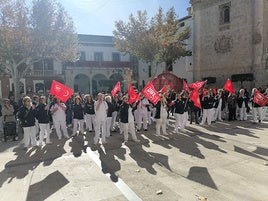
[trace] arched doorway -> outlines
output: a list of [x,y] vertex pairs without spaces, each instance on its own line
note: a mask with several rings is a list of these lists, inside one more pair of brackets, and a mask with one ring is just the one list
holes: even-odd
[[83,74],[79,74],[75,76],[74,81],[74,91],[77,92],[85,93],[89,93],[90,86],[89,77]]
[[114,88],[115,84],[119,81],[121,85],[121,89],[124,89],[124,83],[123,81],[124,79],[121,74],[117,73],[113,74],[110,76],[110,81],[109,88],[108,90],[110,91]]
[[97,75],[93,76],[92,83],[92,91],[93,95],[95,95],[100,92],[108,92],[109,88],[109,81],[105,75],[101,74],[95,74]]

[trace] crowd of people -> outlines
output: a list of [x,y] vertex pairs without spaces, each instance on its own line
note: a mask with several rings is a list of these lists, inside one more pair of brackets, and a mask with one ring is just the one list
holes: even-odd
[[[131,140],[138,142],[137,134],[140,130],[147,131],[148,125],[155,124],[155,136],[167,135],[167,128],[171,114],[175,120],[173,133],[177,133],[184,130],[188,122],[192,125],[193,121],[201,126],[205,124],[210,125],[214,122],[223,120],[232,121],[236,120],[247,121],[248,113],[252,110],[253,119],[253,123],[261,123],[264,119],[264,115],[266,107],[262,107],[253,101],[253,96],[256,88],[252,89],[251,94],[245,89],[241,88],[237,93],[232,94],[222,89],[203,89],[199,92],[202,109],[196,106],[189,97],[189,92],[183,90],[177,94],[172,90],[163,93],[159,93],[161,99],[154,105],[141,93],[139,93],[139,100],[131,104],[129,102],[129,95],[118,92],[114,97],[109,94],[98,93],[95,99],[91,94],[76,93],[65,103],[50,95],[48,97],[35,95],[31,97],[27,96],[22,97],[18,104],[14,101],[14,96],[10,96],[9,99],[4,99],[3,104],[0,108],[1,119],[0,120],[0,129],[5,127],[10,122],[17,123],[22,127],[24,148],[27,149],[32,146],[40,146],[52,143],[50,135],[53,127],[58,139],[74,137],[80,134],[86,135],[88,133],[95,132],[93,143],[96,147],[99,143],[105,144],[112,133],[117,131],[123,135],[124,142]],[[268,97],[268,88],[263,91],[264,96]],[[12,140],[18,140],[17,131]],[[71,137],[69,135],[68,128],[72,129]]]

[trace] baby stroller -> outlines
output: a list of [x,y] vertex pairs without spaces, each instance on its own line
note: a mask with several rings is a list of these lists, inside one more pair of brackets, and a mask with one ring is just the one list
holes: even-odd
[[16,130],[16,122],[12,121],[4,121],[4,141],[6,142],[8,138],[8,137],[12,137],[13,138],[13,142],[14,141],[18,140],[18,136]]

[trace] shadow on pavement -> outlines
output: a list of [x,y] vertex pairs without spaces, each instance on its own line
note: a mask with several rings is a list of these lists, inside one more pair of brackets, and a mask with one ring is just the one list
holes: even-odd
[[212,178],[209,173],[206,167],[201,167],[195,166],[190,168],[187,178],[188,179],[201,184],[214,189],[218,190],[218,189]]
[[56,171],[50,174],[45,178],[41,181],[37,183],[30,185],[28,192],[26,201],[42,201],[46,199],[50,196],[69,183],[69,181],[58,171]]
[[14,178],[18,179],[22,179],[26,177],[29,173],[31,171],[32,171],[38,167],[42,162],[44,166],[46,166],[51,165],[55,159],[56,159],[62,156],[62,155],[67,152],[63,148],[66,141],[61,140],[57,140],[50,145],[46,145],[42,147],[33,147],[28,150],[29,151],[24,150],[21,146],[13,148],[14,155],[16,156],[16,159],[10,161],[5,164],[5,168],[0,173],[0,187],[7,181],[9,184]]

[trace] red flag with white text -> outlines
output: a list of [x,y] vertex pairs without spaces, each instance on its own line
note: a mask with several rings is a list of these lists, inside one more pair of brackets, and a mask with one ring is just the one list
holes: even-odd
[[55,96],[55,97],[63,102],[66,102],[70,97],[73,93],[73,90],[66,86],[61,83],[54,80],[53,79],[50,91],[50,94]]
[[155,89],[151,81],[149,82],[148,82],[146,86],[142,89],[141,93],[150,101],[155,105],[160,99],[160,95],[158,93]]
[[236,93],[235,92],[235,90],[233,84],[230,79],[227,79],[226,83],[224,85],[223,89],[225,89],[225,90],[230,92],[232,94]]
[[199,108],[201,109],[201,105],[200,98],[198,90],[193,90],[190,95],[189,97],[192,102],[193,100],[194,105]]
[[117,92],[121,91],[121,89],[120,82],[117,82],[115,86],[111,92],[112,96],[114,97],[117,93]]
[[195,89],[193,90],[198,90],[207,82],[205,81],[197,81],[194,83],[192,83],[188,85],[189,87]]
[[259,105],[261,106],[265,106],[268,102],[268,97],[264,96],[260,91],[256,90],[254,94],[253,101]]
[[139,101],[139,96],[135,91],[131,83],[130,82],[128,91],[129,97],[129,103],[131,104],[137,101],[138,99]]

